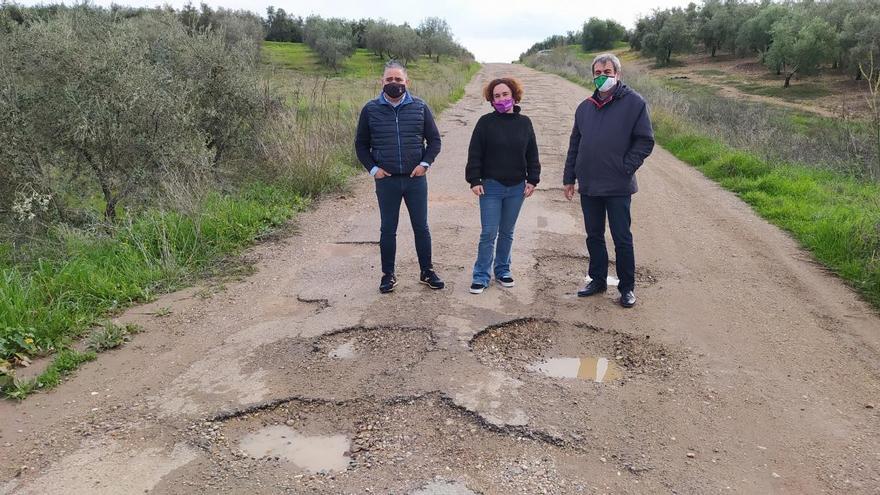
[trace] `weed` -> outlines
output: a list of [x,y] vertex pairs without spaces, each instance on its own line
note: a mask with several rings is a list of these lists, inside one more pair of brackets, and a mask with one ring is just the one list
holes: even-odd
[[142,328],[135,324],[118,325],[112,322],[107,322],[101,327],[93,331],[89,336],[87,342],[87,347],[90,351],[97,352],[101,352],[118,347],[130,341],[132,335],[142,332]]
[[164,317],[168,316],[173,313],[170,307],[159,307],[153,314],[154,317]]
[[2,388],[2,393],[7,399],[22,400],[38,390],[46,390],[54,388],[62,382],[63,378],[71,374],[83,363],[94,360],[97,355],[93,352],[81,353],[71,349],[62,349],[54,358],[52,362],[44,372],[34,379],[19,381],[13,379],[10,385]]

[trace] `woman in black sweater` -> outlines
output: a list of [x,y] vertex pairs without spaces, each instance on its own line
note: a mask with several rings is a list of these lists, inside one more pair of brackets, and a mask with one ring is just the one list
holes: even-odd
[[514,227],[524,199],[531,196],[539,181],[540,166],[534,129],[529,118],[521,114],[519,105],[523,92],[520,82],[511,78],[499,78],[491,81],[484,90],[484,98],[493,105],[494,111],[481,117],[474,128],[470,143],[466,168],[466,178],[474,194],[479,197],[482,229],[470,292],[478,295],[489,286],[491,268],[497,282],[504,287],[514,287],[514,282],[510,268]]

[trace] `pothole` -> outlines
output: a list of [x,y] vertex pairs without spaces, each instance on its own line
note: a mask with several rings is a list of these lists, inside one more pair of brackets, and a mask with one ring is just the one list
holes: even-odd
[[[561,281],[568,281],[574,284],[585,284],[588,280],[587,272],[589,260],[588,256],[560,253],[549,253],[536,256],[535,270],[546,280]],[[646,287],[658,283],[658,276],[655,270],[648,267],[636,265],[636,287]],[[615,273],[615,266],[613,260],[609,262],[609,273],[608,280],[609,286],[616,286],[619,281]],[[553,285],[561,286],[565,292],[573,292],[572,287],[557,283]]]
[[[258,487],[292,493],[428,493],[448,493],[444,489],[456,488],[452,493],[481,493],[487,490],[498,493],[537,492],[548,487],[551,493],[560,493],[581,483],[585,488],[594,476],[611,476],[614,468],[601,463],[596,452],[589,454],[581,447],[547,439],[542,434],[519,427],[504,428],[487,424],[440,393],[429,393],[418,396],[393,398],[388,400],[356,399],[345,401],[331,401],[291,398],[251,410],[222,415],[218,419],[198,422],[188,430],[192,442],[202,448],[211,461],[196,464],[175,474],[182,479],[197,480],[209,486],[219,481],[233,490]],[[450,479],[482,480],[475,483],[448,483]],[[569,466],[564,474],[557,471],[557,466]]]
[[350,397],[363,395],[365,390],[394,390],[406,385],[405,380],[412,370],[436,345],[430,330],[419,328],[376,327],[353,327],[317,337],[310,341],[293,338],[262,346],[252,353],[248,366],[252,368],[277,370],[267,378],[270,389],[284,390],[286,395],[307,395],[315,397]]
[[536,377],[540,379],[571,380],[624,384],[641,376],[662,377],[673,372],[678,361],[675,355],[661,345],[653,343],[648,336],[639,337],[586,325],[565,323],[541,319],[521,319],[491,327],[475,335],[470,346],[480,362],[490,367],[504,370],[518,377]]

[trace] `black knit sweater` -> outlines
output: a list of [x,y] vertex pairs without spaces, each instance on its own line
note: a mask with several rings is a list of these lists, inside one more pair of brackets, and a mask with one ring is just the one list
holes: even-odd
[[501,114],[494,111],[481,117],[474,128],[469,147],[468,159],[465,171],[466,179],[472,186],[480,185],[486,179],[493,179],[507,186],[512,186],[524,180],[536,186],[540,179],[540,165],[535,134],[531,121],[527,116],[520,114],[520,106],[514,106],[514,113]]

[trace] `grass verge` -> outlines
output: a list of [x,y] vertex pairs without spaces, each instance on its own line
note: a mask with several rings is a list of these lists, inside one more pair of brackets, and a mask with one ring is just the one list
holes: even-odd
[[755,211],[775,225],[789,232],[821,262],[852,285],[876,308],[880,309],[880,184],[858,180],[841,173],[785,163],[770,163],[751,153],[733,149],[710,137],[701,134],[675,116],[661,111],[655,111],[653,117],[657,142],[680,159],[694,166],[707,176],[733,192],[753,207]]

